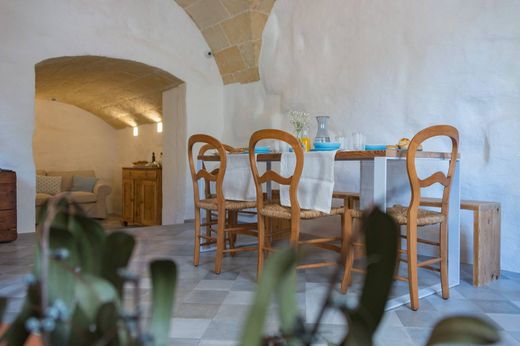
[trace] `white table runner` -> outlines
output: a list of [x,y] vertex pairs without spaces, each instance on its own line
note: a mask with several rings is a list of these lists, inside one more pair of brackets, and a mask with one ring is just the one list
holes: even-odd
[[[332,202],[332,197],[334,186],[334,167],[336,151],[319,151],[305,153],[304,160],[304,165],[298,189],[298,200],[301,208],[316,210],[326,213],[330,213]],[[285,177],[292,175],[296,162],[296,158],[294,153],[283,152],[281,157],[280,166],[280,174]],[[289,186],[283,184],[280,188],[280,194],[281,204],[290,208]]]
[[256,193],[254,181],[251,170],[249,160],[249,155],[245,154],[227,154],[226,172],[224,177],[223,186],[223,190],[224,198],[228,200],[247,201],[256,201]]

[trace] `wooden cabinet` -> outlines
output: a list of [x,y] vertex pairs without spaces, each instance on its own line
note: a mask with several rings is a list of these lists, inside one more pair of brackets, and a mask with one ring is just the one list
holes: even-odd
[[125,224],[152,225],[160,225],[162,221],[162,168],[122,168],[122,219]]
[[10,171],[0,170],[0,242],[5,242],[17,240],[17,220],[16,197],[16,172]]

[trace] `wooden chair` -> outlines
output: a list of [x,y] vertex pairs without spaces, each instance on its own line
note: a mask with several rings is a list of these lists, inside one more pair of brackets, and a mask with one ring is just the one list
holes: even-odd
[[[418,267],[440,272],[442,293],[444,299],[449,299],[448,264],[448,247],[447,247],[449,200],[451,185],[458,153],[459,137],[457,129],[448,125],[439,125],[426,128],[416,134],[409,144],[406,160],[406,164],[411,190],[411,199],[408,207],[397,205],[387,209],[387,213],[391,215],[399,225],[406,225],[406,235],[400,235],[406,240],[407,250],[399,249],[399,254],[405,254],[407,258],[403,259],[399,256],[397,266],[402,261],[408,264],[408,277],[395,276],[397,280],[408,281],[410,294],[411,308],[416,311],[419,307],[418,294]],[[416,154],[418,146],[426,140],[438,136],[450,137],[452,143],[451,156],[447,175],[440,171],[436,172],[425,179],[420,179],[417,174],[416,165]],[[439,212],[419,208],[421,199],[421,190],[436,183],[442,184],[443,188],[442,201]],[[418,262],[417,243],[421,243],[438,247],[440,255],[437,257]],[[419,226],[427,226],[429,225],[439,225],[439,241],[434,241],[418,238],[417,230]],[[350,211],[346,218],[362,218],[362,212],[356,209]],[[434,267],[436,263],[440,263],[440,268]]]
[[[216,216],[216,212],[208,209],[206,211],[205,223],[200,225],[206,228],[206,237],[211,237],[212,232],[216,232],[212,225],[217,225],[218,222]],[[226,220],[230,226],[234,226],[238,224],[239,211],[235,210],[227,210]],[[211,181],[205,179],[204,186],[204,195],[205,199],[216,198],[216,194],[212,188]],[[208,155],[208,151],[216,150],[211,144],[204,144],[199,150],[198,156]],[[226,239],[229,243],[230,248],[234,248],[236,240],[236,233],[225,233],[229,236]],[[227,153],[241,153],[241,149],[222,143],[224,148]],[[218,168],[216,168],[211,171],[212,174],[218,174]],[[206,165],[202,161],[202,168],[206,169]],[[231,256],[235,256],[235,252],[231,252]],[[247,212],[252,214],[255,212]]]
[[[217,244],[215,265],[215,273],[221,273],[223,256],[225,252],[233,253],[241,251],[256,251],[257,247],[247,247],[235,248],[233,243],[231,247],[226,249],[225,242],[227,233],[234,235],[238,233],[256,237],[258,233],[252,230],[256,228],[256,223],[242,224],[239,225],[234,217],[230,218],[233,222],[226,223],[226,211],[234,212],[244,209],[253,208],[257,205],[255,201],[243,201],[225,200],[223,193],[223,182],[226,169],[226,150],[223,144],[215,138],[208,135],[198,134],[190,137],[188,143],[188,158],[192,179],[194,195],[195,217],[194,265],[198,266],[200,255],[200,246],[203,245]],[[204,153],[209,149],[216,149],[219,159],[219,164],[218,168],[209,173],[204,164],[200,170],[196,170],[193,157],[193,147],[199,143],[203,144],[199,153]],[[207,228],[205,236],[201,234],[201,209],[217,212],[217,229]],[[200,179],[204,179],[206,188],[210,182],[215,182],[215,188],[216,192],[214,196],[205,195],[204,199],[200,198],[199,184],[198,183]],[[216,230],[216,238],[211,235]],[[228,239],[234,239],[232,235]],[[201,244],[201,239],[205,240]]]
[[[333,207],[329,214],[314,210],[305,210],[300,208],[297,196],[298,187],[304,164],[304,153],[299,141],[292,135],[283,131],[270,129],[256,131],[251,137],[249,144],[249,157],[256,188],[258,220],[258,262],[257,275],[260,275],[263,267],[265,252],[274,251],[267,231],[269,227],[268,223],[270,218],[290,220],[290,245],[295,246],[306,244],[333,251],[341,254],[342,258],[346,258],[347,247],[349,238],[348,229],[344,216],[347,206]],[[284,141],[292,147],[296,157],[296,164],[292,175],[288,177],[283,177],[278,173],[272,170],[268,170],[260,176],[258,169],[255,154],[255,147],[259,141],[268,139]],[[318,237],[314,236],[310,239],[304,240],[300,239],[300,219],[314,219],[329,216],[341,216],[341,237]],[[281,185],[289,185],[291,207],[282,206],[278,200],[264,200],[262,187],[266,182],[275,182]],[[297,269],[312,268],[338,265],[338,261],[325,261],[316,263],[298,265]],[[346,292],[346,287],[342,286],[341,290]]]

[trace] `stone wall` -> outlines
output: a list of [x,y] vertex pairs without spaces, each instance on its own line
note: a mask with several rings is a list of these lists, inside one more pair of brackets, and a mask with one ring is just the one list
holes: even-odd
[[261,38],[264,27],[275,0],[175,0],[178,4],[184,8],[199,28],[207,42],[216,61],[225,84],[238,83],[247,83],[259,80],[258,61],[261,45]]

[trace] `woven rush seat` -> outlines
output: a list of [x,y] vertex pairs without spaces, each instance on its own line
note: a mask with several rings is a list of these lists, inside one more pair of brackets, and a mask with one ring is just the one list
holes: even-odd
[[[417,225],[420,226],[436,224],[446,221],[446,219],[444,215],[438,212],[433,211],[419,208],[418,211],[417,221]],[[408,208],[400,205],[396,205],[387,209],[387,213],[392,216],[397,223],[401,225],[407,224],[408,220],[407,214],[408,212]]]
[[[261,210],[261,214],[265,216],[270,217],[286,219],[291,219],[291,207],[285,207],[279,204],[268,204]],[[309,219],[321,217],[325,217],[335,215],[340,215],[344,213],[344,207],[332,207],[330,214],[329,214],[315,210],[308,210],[300,209],[300,219]]]
[[[417,222],[418,226],[437,224],[445,221],[446,219],[444,215],[438,212],[433,211],[419,208],[418,213]],[[402,225],[407,225],[407,218],[408,208],[400,205],[395,205],[392,207],[387,209],[387,213],[395,220],[397,224]],[[363,211],[356,209],[351,209],[351,216],[354,218],[363,218]]]
[[[256,201],[241,201],[229,200],[225,200],[225,209],[233,210],[237,210],[251,208],[256,208]],[[197,203],[197,207],[215,211],[218,210],[218,203],[216,198],[205,199],[201,200]]]

